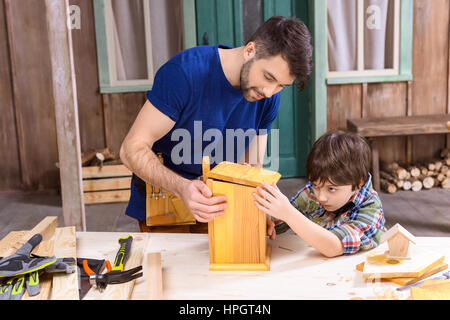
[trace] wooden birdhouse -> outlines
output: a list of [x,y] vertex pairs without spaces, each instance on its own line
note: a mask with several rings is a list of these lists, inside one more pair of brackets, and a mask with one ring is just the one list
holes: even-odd
[[203,179],[212,192],[213,196],[223,195],[227,197],[228,207],[223,215],[215,218],[208,223],[210,263],[210,270],[217,270],[266,271],[270,270],[270,257],[271,247],[267,244],[266,227],[266,215],[256,207],[252,194],[256,192],[256,188],[263,182],[270,184],[278,181],[282,176],[277,172],[229,162],[221,162],[209,172],[209,157],[203,157]]
[[385,254],[388,258],[395,259],[411,259],[408,255],[408,251],[410,243],[411,242],[415,244],[415,237],[405,229],[398,223],[395,225],[385,233],[381,237],[381,243],[387,241],[389,249]]

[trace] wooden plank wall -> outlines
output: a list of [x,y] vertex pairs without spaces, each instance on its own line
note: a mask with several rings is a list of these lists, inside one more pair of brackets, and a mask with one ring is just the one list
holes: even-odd
[[[58,161],[55,116],[52,92],[51,71],[45,14],[45,3],[41,1],[28,1],[0,0],[0,156],[0,190],[12,190],[17,189],[36,190],[59,189],[59,171],[55,165]],[[78,5],[81,10],[81,28],[72,30],[73,39],[81,142],[82,151],[98,148],[108,147],[118,154],[121,143],[145,100],[145,93],[136,93],[101,95],[99,91],[96,46],[92,0],[71,0],[70,4]]]
[[[450,7],[449,0],[414,0],[413,58],[413,80],[409,85],[407,82],[393,83],[335,85],[328,86],[327,99],[327,113],[328,129],[346,128],[346,118],[375,117],[411,115],[444,114],[448,112],[449,78],[449,15]],[[446,145],[446,135],[431,135],[429,136],[416,136],[411,139],[411,151],[412,161],[424,161],[437,156],[439,151]],[[385,162],[396,161],[407,161],[407,137],[385,137],[379,141],[380,159]]]
[[[55,165],[58,160],[54,106],[53,105],[51,75],[45,19],[45,3],[41,1],[0,0],[0,177],[0,190],[22,189],[29,190],[59,188],[59,172]],[[328,129],[345,128],[347,118],[374,116],[390,116],[412,114],[442,114],[447,112],[449,89],[449,0],[414,0],[413,70],[414,79],[412,83],[355,84],[328,86]],[[73,30],[74,54],[78,91],[81,144],[82,151],[106,146],[118,153],[122,141],[145,100],[145,93],[133,93],[100,95],[99,90],[93,9],[91,0],[70,0],[71,4],[81,6],[81,29]],[[434,156],[446,143],[445,136],[414,137],[411,142],[413,160],[419,161]],[[385,161],[406,161],[407,138],[384,138],[380,143],[380,158]]]

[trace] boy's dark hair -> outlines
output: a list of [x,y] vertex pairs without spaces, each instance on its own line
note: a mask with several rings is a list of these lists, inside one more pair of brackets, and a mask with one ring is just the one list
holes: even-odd
[[308,81],[313,68],[313,53],[312,38],[308,29],[305,24],[296,18],[288,18],[280,16],[273,16],[260,26],[247,42],[254,42],[256,47],[256,59],[271,57],[280,54],[288,63],[290,71],[297,79],[297,87],[300,92],[304,89]]
[[306,169],[308,179],[312,182],[324,183],[328,181],[337,185],[352,185],[353,190],[358,189],[361,183],[365,183],[368,178],[370,168],[371,156],[371,150],[364,138],[354,133],[338,130],[332,130],[321,136],[314,144],[308,156]]

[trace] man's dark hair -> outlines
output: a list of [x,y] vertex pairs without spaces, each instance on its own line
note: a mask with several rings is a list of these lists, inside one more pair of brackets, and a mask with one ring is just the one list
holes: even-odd
[[355,133],[338,130],[333,130],[326,133],[315,142],[307,158],[307,177],[311,182],[324,183],[328,181],[337,185],[352,185],[353,190],[357,189],[361,183],[365,183],[368,178],[370,168],[371,154],[370,148],[364,138]]
[[256,49],[255,59],[271,57],[280,54],[288,63],[290,71],[297,79],[297,87],[300,92],[304,89],[308,81],[313,68],[313,53],[312,38],[308,29],[305,24],[296,18],[288,18],[280,16],[273,16],[260,26],[247,42],[254,42]]

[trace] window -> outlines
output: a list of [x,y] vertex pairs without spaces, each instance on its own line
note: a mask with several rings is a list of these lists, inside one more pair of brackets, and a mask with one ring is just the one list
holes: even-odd
[[94,10],[98,60],[100,88],[101,93],[137,92],[151,89],[155,72],[163,64],[183,48],[182,42],[183,38],[182,14],[182,0],[94,0]]
[[326,77],[328,84],[394,81],[408,81],[412,79],[411,69],[412,13],[412,0],[326,0],[326,15],[327,53],[326,60],[327,64]]

